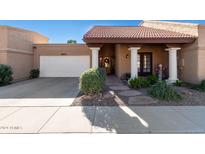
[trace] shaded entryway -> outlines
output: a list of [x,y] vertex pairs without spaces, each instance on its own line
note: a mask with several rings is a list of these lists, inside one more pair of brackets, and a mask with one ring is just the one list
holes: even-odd
[[[140,47],[138,52],[133,55],[131,51],[129,50],[131,49],[129,44],[120,44],[106,43],[100,46],[102,47],[97,49],[99,50],[95,52],[99,54],[97,55],[96,55],[98,62],[98,64],[94,67],[100,67],[105,69],[108,75],[115,75],[119,78],[123,79],[131,75],[132,69],[131,69],[133,58],[134,55],[135,63],[133,66],[135,66],[135,70],[139,77],[140,76],[145,76],[154,75],[158,74],[159,65],[161,65],[162,70],[162,76],[163,80],[168,78],[169,60],[169,54],[166,50],[167,47],[163,44],[144,44]],[[93,61],[95,61],[94,58]]]
[[115,44],[105,44],[99,52],[99,67],[104,68],[105,68],[107,75],[115,74]]

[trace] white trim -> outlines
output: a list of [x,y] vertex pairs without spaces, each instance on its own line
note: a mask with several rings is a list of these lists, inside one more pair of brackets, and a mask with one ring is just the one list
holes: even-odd
[[171,47],[164,50],[169,51],[176,51],[182,49],[178,47]]
[[89,49],[94,50],[100,50],[100,47],[92,47]]
[[99,61],[98,63],[99,57],[99,52],[100,48],[98,47],[92,47],[90,48],[92,52],[92,68],[98,68],[99,67],[99,63],[98,65]]
[[33,51],[23,50],[19,49],[7,48],[2,48],[4,49],[0,49],[0,51],[14,52],[19,53],[32,54],[33,54]]
[[178,48],[174,47],[175,48],[170,48],[166,49],[169,53],[169,77],[168,81],[169,83],[173,83],[177,81],[175,80],[178,80],[177,67],[177,50],[179,50],[182,48]]
[[131,47],[127,49],[131,51],[132,50],[138,50],[142,48],[140,47]]
[[137,58],[138,54],[138,49],[139,51],[140,47],[131,47],[127,50],[130,50],[131,54],[131,78],[135,78],[136,77],[137,79],[138,75],[138,64],[137,66],[138,60],[138,56]]

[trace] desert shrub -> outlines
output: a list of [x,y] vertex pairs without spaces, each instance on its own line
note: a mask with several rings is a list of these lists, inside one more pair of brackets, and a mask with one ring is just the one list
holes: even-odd
[[32,69],[30,72],[30,74],[29,78],[33,79],[34,78],[38,78],[40,73],[39,69]]
[[163,100],[168,101],[177,101],[182,99],[182,97],[179,93],[175,91],[171,85],[166,85],[168,84],[164,81],[161,81],[152,86],[150,92],[149,90],[149,94],[153,97]]
[[100,69],[92,68],[82,73],[80,77],[80,83],[79,87],[81,92],[87,95],[91,95],[96,94],[103,91],[105,83],[106,75],[106,74],[103,69]]
[[101,76],[104,81],[106,80],[106,72],[105,68],[98,68],[98,70]]
[[177,81],[173,84],[176,86],[180,87],[184,85],[183,81],[179,80],[175,80]]
[[202,80],[200,86],[201,91],[205,91],[205,80]]
[[155,75],[151,75],[147,77],[147,79],[151,86],[152,85],[154,84],[157,83],[158,79],[159,78]]
[[0,86],[7,85],[8,84],[13,80],[12,75],[13,74],[12,69],[11,67],[3,64],[0,64]]
[[189,84],[191,83],[187,84],[189,88],[199,91],[204,92],[205,90],[205,80],[202,80],[200,84]]
[[128,81],[128,85],[132,88],[136,89],[149,87],[150,85],[149,81],[145,78],[141,77],[135,78],[137,77],[133,78],[130,78]]

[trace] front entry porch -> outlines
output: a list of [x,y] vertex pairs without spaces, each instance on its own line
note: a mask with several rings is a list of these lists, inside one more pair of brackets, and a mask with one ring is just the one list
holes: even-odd
[[141,44],[137,45],[123,44],[104,44],[97,47],[91,47],[92,55],[92,68],[98,67],[102,67],[106,69],[107,74],[114,74],[120,78],[126,74],[130,74],[131,79],[132,78],[140,76],[157,75],[164,79],[168,79],[168,82],[172,83],[178,80],[177,63],[177,51],[181,49],[175,46],[171,46],[167,47],[166,44]]

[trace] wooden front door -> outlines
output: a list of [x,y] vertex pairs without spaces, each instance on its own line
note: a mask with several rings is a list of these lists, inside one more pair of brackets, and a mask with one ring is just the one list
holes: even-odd
[[145,76],[152,75],[152,53],[138,53],[138,75],[141,76]]

